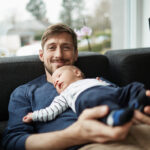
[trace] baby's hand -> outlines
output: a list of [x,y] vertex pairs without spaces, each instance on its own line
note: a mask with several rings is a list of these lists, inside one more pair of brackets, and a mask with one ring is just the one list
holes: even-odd
[[25,116],[23,117],[22,121],[26,123],[28,123],[32,122],[32,114],[34,113],[31,112],[29,113]]

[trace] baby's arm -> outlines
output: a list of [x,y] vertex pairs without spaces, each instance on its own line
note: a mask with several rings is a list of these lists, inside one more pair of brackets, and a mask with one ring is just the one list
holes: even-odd
[[33,121],[32,117],[33,113],[31,112],[29,113],[25,116],[24,116],[22,120],[24,121],[22,122],[29,123]]
[[68,107],[68,104],[65,98],[61,96],[59,96],[55,97],[55,98],[49,106],[43,109],[37,110],[32,113],[29,113],[29,115],[27,115],[23,118],[23,122],[30,123],[28,122],[34,121],[38,121],[43,122],[50,121],[54,119],[60,114],[65,111]]

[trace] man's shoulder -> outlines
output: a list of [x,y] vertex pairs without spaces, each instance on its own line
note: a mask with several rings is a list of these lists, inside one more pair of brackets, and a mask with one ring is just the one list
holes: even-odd
[[38,84],[36,85],[41,84],[42,84],[47,82],[45,73],[44,75],[42,75],[30,81],[23,85],[27,85]]
[[46,80],[46,75],[42,75],[28,82],[17,87],[14,91],[18,91],[32,88],[33,87],[41,86],[42,85],[48,82]]

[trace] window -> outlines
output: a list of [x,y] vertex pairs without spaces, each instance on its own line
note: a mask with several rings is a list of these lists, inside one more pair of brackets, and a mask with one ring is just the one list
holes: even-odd
[[112,23],[111,21],[112,27],[112,49],[134,48],[145,47],[149,47],[150,45],[150,34],[148,22],[148,18],[150,17],[150,13],[149,9],[150,1],[148,0],[124,0],[126,1],[118,0],[113,0],[112,5]]
[[83,36],[79,38],[78,46],[80,51],[94,51],[98,52],[103,53],[108,50],[113,49],[135,48],[140,47],[150,47],[150,33],[148,23],[148,19],[150,16],[149,8],[150,4],[150,0],[124,0],[126,1],[120,0],[76,0],[72,1],[68,0],[57,0],[53,1],[43,0],[13,0],[13,4],[8,1],[10,0],[0,1],[0,57],[7,56],[12,56],[29,55],[38,54],[38,50],[41,48],[40,43],[41,38],[42,34],[47,27],[51,24],[60,22],[65,23],[69,25],[79,33],[86,26],[89,32],[88,36]]

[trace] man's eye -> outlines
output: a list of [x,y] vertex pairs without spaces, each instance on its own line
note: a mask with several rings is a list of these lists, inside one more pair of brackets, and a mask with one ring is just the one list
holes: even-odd
[[72,49],[68,46],[63,47],[64,50],[70,50]]
[[57,76],[60,77],[62,75],[60,74]]
[[55,48],[53,45],[52,47],[48,47],[48,50],[54,50]]

